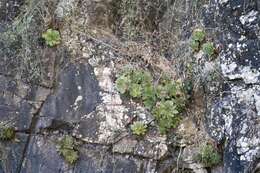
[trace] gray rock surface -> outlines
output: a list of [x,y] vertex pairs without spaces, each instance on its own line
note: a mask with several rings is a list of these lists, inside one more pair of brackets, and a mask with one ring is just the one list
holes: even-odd
[[44,104],[39,115],[40,116],[36,127],[40,129],[45,128],[51,128],[51,125],[53,125],[54,121],[68,123],[72,125],[81,121],[83,117],[87,115],[93,111],[99,102],[99,87],[97,82],[93,76],[93,71],[91,67],[87,64],[86,65],[82,64],[77,65],[69,64],[65,68],[64,66],[64,70],[60,72],[60,75],[58,79],[55,93],[50,95],[44,103]]
[[[209,106],[210,112],[207,117],[208,132],[219,142],[224,141],[224,171],[228,173],[248,172],[252,172],[251,166],[258,163],[260,148],[260,142],[259,107],[259,61],[260,57],[259,36],[260,27],[259,8],[259,1],[233,1],[229,0],[216,3],[212,3],[205,14],[211,14],[203,20],[214,20],[215,24],[214,28],[221,30],[217,38],[221,44],[222,50],[219,54],[221,71],[225,79],[222,89],[220,97],[213,99],[213,104]],[[212,8],[217,10],[214,12],[210,10]],[[210,23],[205,26],[211,26]]]
[[[204,1],[176,0],[142,1],[130,0],[137,8],[119,5],[125,1],[88,0],[84,1],[74,0],[27,0],[0,0],[0,129],[7,127],[15,127],[16,137],[9,141],[0,140],[0,173],[121,173],[166,173],[170,172],[221,173],[255,173],[259,170],[260,148],[260,72],[259,68],[260,48],[260,4],[258,0],[220,0]],[[115,86],[115,78],[125,65],[146,68],[157,74],[158,69],[176,78],[187,78],[195,83],[190,102],[179,126],[166,135],[160,135],[152,114],[139,103],[120,95]],[[207,39],[215,43],[218,54],[213,60],[206,56],[201,51],[193,53],[189,46],[191,33],[196,28],[203,28],[207,34]],[[215,146],[223,156],[222,162],[214,168],[207,168],[194,159],[201,145],[208,142]],[[65,135],[70,135],[77,143],[75,148],[79,153],[79,160],[73,165],[68,164],[59,153],[57,141]],[[40,35],[48,28],[58,29],[62,38],[62,43],[56,47],[47,47]],[[137,137],[131,133],[130,125],[136,120],[145,122],[149,126],[147,134],[143,137]],[[132,19],[138,26],[127,31]],[[141,9],[142,13],[130,13],[128,9]],[[137,20],[144,18],[143,23]],[[147,27],[138,27],[143,24]]]
[[29,138],[30,137],[26,134],[17,134],[16,137],[17,141],[15,142],[11,142],[5,141],[7,142],[1,142],[0,148],[1,152],[1,161],[0,172],[3,173],[9,172],[12,173],[19,172],[19,170],[24,158],[24,151],[27,146],[27,142]]
[[58,153],[57,154],[55,141],[57,140],[57,136],[34,136],[29,145],[29,150],[27,154],[26,159],[23,164],[21,172],[26,173],[32,173],[37,172],[42,173],[47,171],[51,173],[61,172],[92,173],[99,173],[103,172],[108,173],[112,172],[127,173],[133,173],[141,171],[153,172],[148,169],[153,169],[146,160],[142,159],[136,159],[132,157],[126,156],[115,155],[109,152],[109,147],[105,146],[88,145],[88,144],[83,145],[79,147],[80,155],[80,160],[73,166],[68,165]]

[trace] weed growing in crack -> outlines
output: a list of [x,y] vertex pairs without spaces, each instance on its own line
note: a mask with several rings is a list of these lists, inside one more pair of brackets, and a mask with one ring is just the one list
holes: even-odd
[[144,106],[151,111],[154,116],[156,121],[158,124],[160,132],[163,134],[167,133],[171,128],[175,128],[179,123],[181,119],[179,115],[183,112],[186,102],[186,97],[181,81],[172,81],[169,77],[165,76],[159,79],[158,84],[154,84],[153,79],[150,73],[146,71],[142,70],[131,69],[125,71],[117,78],[116,83],[116,87],[119,92],[137,101],[141,101]]
[[59,31],[52,29],[48,29],[47,31],[42,34],[42,38],[44,38],[46,43],[48,46],[53,47],[61,43],[61,39]]
[[134,122],[131,126],[131,130],[134,135],[140,136],[144,136],[146,134],[147,130],[147,125],[140,121],[138,121]]
[[67,135],[61,139],[58,143],[58,151],[64,158],[69,164],[73,164],[78,160],[79,156],[79,154],[77,150],[75,150],[75,143],[73,137]]
[[221,161],[221,157],[220,155],[212,145],[208,144],[204,145],[200,148],[200,149],[199,153],[196,155],[195,160],[199,162],[205,166],[206,167],[212,167],[220,163]]
[[12,127],[4,127],[0,128],[0,140],[6,141],[11,140],[15,138],[15,129]]

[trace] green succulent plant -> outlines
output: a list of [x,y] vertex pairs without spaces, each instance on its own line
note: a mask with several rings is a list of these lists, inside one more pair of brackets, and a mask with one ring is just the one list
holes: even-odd
[[156,92],[156,91],[153,85],[152,84],[148,84],[144,86],[142,95],[142,99],[145,106],[147,108],[151,110],[152,108],[155,104],[157,99]]
[[147,125],[140,121],[137,121],[133,123],[130,127],[133,134],[138,136],[142,136],[146,134],[147,130]]
[[52,29],[48,29],[47,31],[42,34],[42,38],[44,38],[46,43],[48,46],[53,47],[61,43],[61,39],[59,31]]
[[197,29],[193,32],[192,36],[192,40],[196,41],[201,42],[205,39],[206,35],[205,31],[204,31],[200,29]]
[[200,29],[198,29],[194,31],[191,38],[190,46],[192,49],[192,50],[196,52],[202,49],[203,53],[208,56],[211,57],[216,53],[215,49],[214,44],[213,42],[206,42],[206,33],[202,30]]
[[4,128],[0,128],[0,139],[3,140],[11,140],[15,138],[15,129],[12,127],[2,127]]
[[130,83],[131,85],[131,81],[129,77],[130,76],[123,75],[119,77],[116,81],[116,87],[118,91],[122,94],[124,94],[128,91],[129,87]]
[[136,70],[128,69],[119,76],[116,81],[116,87],[118,91],[122,94],[127,94],[134,98],[141,98],[144,87],[148,84],[151,83],[152,79],[149,73],[146,72],[142,70]]
[[200,49],[200,47],[202,43],[205,39],[206,38],[206,34],[205,31],[204,31],[200,29],[197,29],[193,31],[191,39],[190,47],[191,47],[193,51],[199,51]]
[[168,98],[166,97],[170,97],[168,94],[169,91],[168,90],[167,86],[162,85],[158,85],[157,87],[156,85],[156,93],[158,98],[162,100]]
[[141,85],[139,84],[134,83],[132,84],[131,84],[130,89],[129,93],[130,91],[130,96],[134,98],[140,98],[142,95],[142,91],[143,89]]
[[221,157],[220,155],[216,150],[211,144],[205,144],[207,145],[203,145],[200,149],[199,153],[195,156],[195,160],[196,160],[202,164],[206,167],[212,167],[220,163],[221,161]]
[[159,125],[159,131],[163,134],[165,134],[169,129],[177,127],[178,124],[180,120],[179,113],[180,113],[177,109],[177,107],[175,103],[171,100],[166,100],[168,101],[163,101],[159,102],[153,110],[153,114],[155,115],[155,118]]
[[214,55],[215,53],[215,48],[213,42],[206,42],[208,43],[204,43],[202,46],[202,49],[204,53],[205,54],[209,56],[210,57]]
[[61,139],[58,143],[58,150],[59,152],[69,164],[73,164],[78,160],[79,156],[78,152],[79,151],[75,150],[75,146],[74,139],[70,136],[67,135]]

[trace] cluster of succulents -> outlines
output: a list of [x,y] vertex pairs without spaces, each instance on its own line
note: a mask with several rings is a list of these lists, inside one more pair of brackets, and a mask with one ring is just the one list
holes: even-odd
[[216,49],[213,42],[211,42],[206,40],[206,35],[205,31],[204,31],[200,29],[195,29],[193,33],[191,38],[191,42],[190,45],[193,51],[196,52],[202,49],[203,53],[206,55],[210,57],[214,56],[216,53]]
[[158,124],[160,132],[164,134],[171,128],[175,128],[178,124],[180,120],[180,114],[183,110],[185,106],[186,98],[183,89],[182,83],[179,81],[175,81],[166,76],[161,77],[157,84],[155,84],[152,75],[148,71],[142,70],[132,69],[128,69],[119,76],[116,81],[116,86],[119,92],[122,94],[132,98],[133,100],[141,101],[146,108],[151,111],[154,116],[156,121]]

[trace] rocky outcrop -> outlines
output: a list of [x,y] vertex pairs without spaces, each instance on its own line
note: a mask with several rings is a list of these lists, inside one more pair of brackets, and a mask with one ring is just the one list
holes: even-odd
[[[259,120],[259,60],[260,56],[259,37],[260,25],[259,10],[259,1],[236,1],[226,0],[228,1],[213,2],[206,12],[205,16],[210,16],[203,19],[206,21],[210,20],[214,22],[209,23],[205,22],[207,27],[212,27],[220,31],[217,37],[222,48],[219,57],[220,70],[224,78],[223,86],[219,97],[213,99],[213,104],[209,106],[210,111],[207,116],[208,132],[219,142],[224,142],[224,162],[225,172],[235,173],[240,172],[253,172],[253,165],[258,163],[260,150],[260,138],[259,133],[260,129]],[[212,12],[214,8],[216,11]]]
[[26,161],[24,162],[22,167],[21,172],[27,173],[32,172],[45,172],[47,171],[51,173],[62,172],[87,172],[91,173],[108,172],[128,172],[132,173],[140,171],[152,172],[153,167],[149,165],[150,163],[140,158],[127,157],[114,154],[111,153],[108,146],[102,146],[87,144],[82,145],[79,149],[80,153],[80,160],[73,166],[68,165],[59,155],[56,150],[56,145],[54,141],[57,140],[57,135],[45,137],[41,136],[36,136],[32,138],[31,142],[28,147],[29,149],[26,157]]
[[[33,0],[23,1],[19,0],[0,0],[0,131],[6,127],[15,127],[16,138],[10,141],[0,140],[0,173],[54,173],[58,172],[117,173],[131,173],[142,172],[147,173],[188,172],[202,173],[206,172],[223,173],[253,173],[259,171],[260,147],[260,114],[259,61],[260,55],[259,42],[260,22],[259,13],[260,3],[256,0],[217,0],[196,2],[187,0],[163,1],[153,2],[145,0],[140,1],[132,0],[109,1],[97,0],[57,0],[53,1]],[[165,135],[160,134],[152,114],[139,103],[119,94],[115,86],[115,79],[124,66],[135,66],[149,69],[156,76],[166,73],[176,79],[188,80],[193,83],[193,91],[189,91],[190,99],[179,126]],[[215,60],[205,56],[202,51],[193,52],[189,46],[191,33],[196,27],[206,31],[208,40],[213,41],[217,48]],[[212,168],[208,168],[194,159],[203,143],[210,143],[223,154],[222,163]],[[74,165],[69,164],[58,151],[58,141],[65,135],[72,136],[76,144],[75,149],[79,154],[79,158]],[[63,43],[53,48],[47,47],[41,37],[42,32],[49,28],[59,29]],[[136,120],[144,122],[148,125],[147,134],[141,138],[132,134],[130,126]]]

